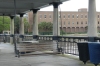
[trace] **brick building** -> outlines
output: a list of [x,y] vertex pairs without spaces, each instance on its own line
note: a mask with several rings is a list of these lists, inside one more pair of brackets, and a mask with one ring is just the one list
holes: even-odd
[[[88,12],[86,8],[81,8],[83,9],[78,9],[78,11],[65,11],[59,12],[59,24],[61,29],[68,33],[70,33],[81,32],[79,33],[87,32],[88,20]],[[38,11],[38,23],[43,22],[53,22],[53,11]],[[32,12],[29,12],[28,15],[30,27],[29,31],[32,32],[32,28],[33,16]],[[100,30],[100,12],[97,12],[97,20],[98,28],[97,26],[99,32]]]

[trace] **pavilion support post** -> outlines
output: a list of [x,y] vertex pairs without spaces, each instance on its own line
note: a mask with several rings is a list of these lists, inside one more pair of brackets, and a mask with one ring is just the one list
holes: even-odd
[[10,43],[13,44],[14,42],[13,41],[14,29],[14,16],[10,16],[11,20],[10,27],[10,35],[11,35],[10,39]]
[[19,36],[19,41],[23,41],[22,40],[24,33],[24,24],[23,17],[24,13],[20,13],[19,16],[20,14],[20,19],[19,30],[20,38]]
[[39,9],[32,9],[33,13],[33,31],[32,32],[34,40],[35,39],[37,39],[38,33],[38,24],[37,13]]
[[89,4],[88,17],[88,33],[89,41],[94,42],[95,41],[94,38],[98,36],[97,31],[97,22],[96,9],[96,2],[95,1],[97,0],[89,0]]
[[[53,4],[54,11],[53,12],[53,36],[58,36],[60,35],[60,30],[59,21],[59,17],[58,10],[59,2],[55,2],[51,3]],[[58,43],[55,39],[53,42],[53,52],[56,53],[58,52]],[[56,37],[56,38],[57,38],[58,37]]]

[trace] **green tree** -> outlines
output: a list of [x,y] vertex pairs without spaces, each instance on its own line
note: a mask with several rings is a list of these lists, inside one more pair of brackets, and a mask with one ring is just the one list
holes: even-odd
[[[0,33],[2,33],[4,29],[5,30],[10,30],[10,21],[11,21],[10,17],[6,16],[2,17],[4,16],[0,16]],[[18,16],[16,16],[14,24],[14,27],[15,33],[19,33],[19,27],[20,17]],[[25,30],[25,31],[28,30],[29,24],[26,18],[24,18]]]
[[40,22],[38,25],[39,28],[39,32],[52,32],[53,26],[54,25],[50,22]]
[[[19,16],[16,16],[14,24],[15,33],[17,33],[18,35],[19,31],[20,18]],[[29,24],[26,18],[23,18],[24,23],[24,27],[25,33],[28,33]]]
[[2,33],[3,29],[3,24],[0,20],[0,33]]
[[24,29],[25,33],[28,33],[29,25],[28,21],[25,17],[24,20]]
[[15,33],[19,33],[19,24],[20,20],[18,16],[16,16],[14,24],[14,29]]
[[7,16],[0,16],[0,33],[4,32],[2,31],[5,30],[10,30],[10,18]]

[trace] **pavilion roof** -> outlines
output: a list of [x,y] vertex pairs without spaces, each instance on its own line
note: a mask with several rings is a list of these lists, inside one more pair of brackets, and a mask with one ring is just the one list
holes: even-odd
[[[55,2],[60,2],[58,1],[63,2],[68,0],[16,0],[16,11],[17,15],[19,13],[25,13],[29,11],[31,10],[29,9],[39,9],[44,7],[49,6],[50,3]],[[9,16],[10,15],[14,15],[15,13],[15,11],[14,0],[0,0],[0,13],[1,17],[3,15]]]

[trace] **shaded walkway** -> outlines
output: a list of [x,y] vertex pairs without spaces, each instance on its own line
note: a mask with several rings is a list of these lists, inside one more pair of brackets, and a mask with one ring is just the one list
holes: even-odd
[[37,55],[23,56],[19,57],[21,58],[13,57],[15,56],[12,50],[13,50],[13,46],[9,44],[4,45],[6,44],[0,44],[0,50],[1,48],[0,55],[0,66],[92,66],[90,64],[84,65],[81,61],[74,59],[63,57],[56,55],[51,55],[47,54]]

